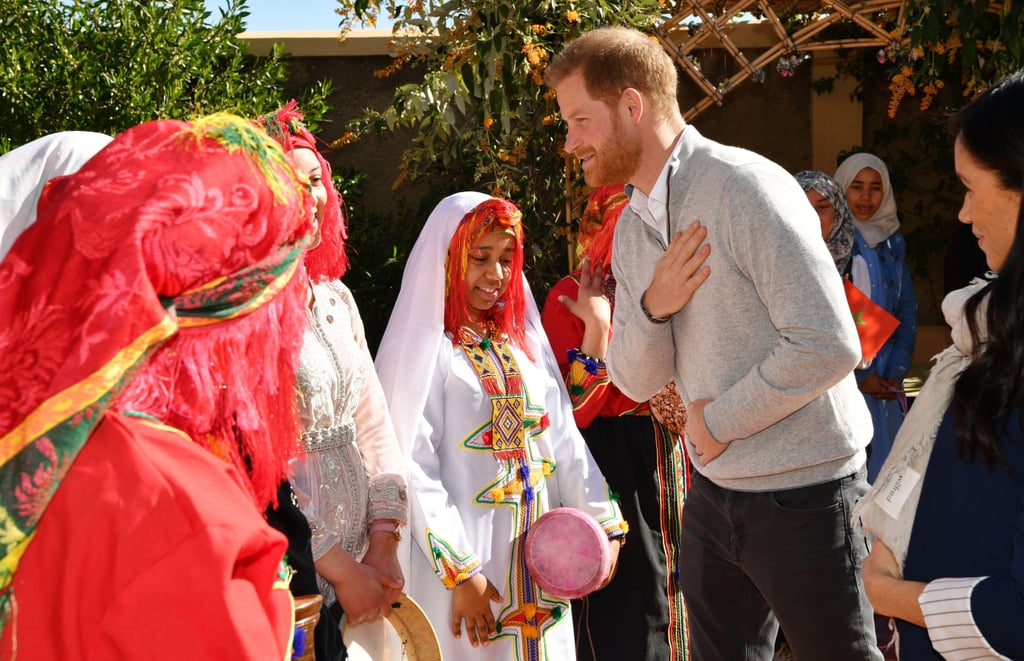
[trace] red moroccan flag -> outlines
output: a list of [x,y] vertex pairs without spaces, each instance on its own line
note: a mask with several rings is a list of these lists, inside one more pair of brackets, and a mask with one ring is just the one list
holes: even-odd
[[844,287],[846,295],[861,343],[863,359],[872,360],[901,322],[879,305],[875,303],[848,279],[844,279]]

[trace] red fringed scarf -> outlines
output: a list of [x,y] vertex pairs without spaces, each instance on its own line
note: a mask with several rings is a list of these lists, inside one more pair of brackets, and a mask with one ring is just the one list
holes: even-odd
[[310,149],[315,155],[321,167],[324,185],[327,192],[327,201],[321,226],[321,243],[307,253],[305,259],[306,272],[316,282],[340,279],[348,269],[349,261],[346,253],[347,223],[343,208],[344,201],[334,185],[330,163],[319,151],[316,139],[302,122],[303,116],[297,105],[297,101],[293,99],[278,111],[260,118],[259,122],[274,139],[278,141],[286,152],[299,148]]
[[5,535],[0,544],[0,628],[9,609],[11,580],[52,495],[106,409],[149,414],[186,432],[194,441],[235,464],[250,476],[255,507],[262,511],[273,499],[299,432],[294,389],[304,303],[300,259],[311,226],[309,189],[298,181],[279,146],[250,123],[228,115],[216,115],[193,122],[155,121],[125,131],[75,174],[50,181],[39,202],[38,221],[20,237],[0,266],[0,318],[8,320],[0,332],[0,512],[5,518]]
[[595,189],[589,197],[580,222],[577,237],[577,258],[587,257],[594,263],[601,262],[606,272],[610,271],[614,228],[622,211],[629,202],[624,190],[624,186],[620,184],[602,186]]

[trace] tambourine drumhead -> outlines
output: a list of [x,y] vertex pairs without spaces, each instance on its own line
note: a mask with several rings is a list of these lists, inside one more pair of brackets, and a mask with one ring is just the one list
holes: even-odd
[[352,626],[347,622],[341,630],[349,661],[400,661],[404,659],[411,661],[442,661],[440,645],[436,634],[421,607],[408,595],[403,594],[385,620]]
[[592,517],[575,508],[563,507],[551,510],[540,517],[532,524],[525,541],[525,560],[532,577],[541,588],[553,596],[565,598],[579,598],[597,589],[609,575],[611,559],[607,536]]

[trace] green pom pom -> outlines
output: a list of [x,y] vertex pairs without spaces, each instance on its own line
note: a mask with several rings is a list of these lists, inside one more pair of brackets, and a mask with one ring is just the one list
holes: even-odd
[[564,616],[564,609],[560,606],[556,606],[558,607],[553,608],[551,612],[553,619],[557,621],[561,620]]
[[501,620],[496,620],[495,623],[495,627],[496,633],[501,633],[502,629],[502,625],[500,621]]
[[570,394],[574,396],[579,396],[583,394],[584,390],[583,386],[577,384],[570,387]]
[[435,559],[439,559],[441,558],[443,554],[441,550],[436,548],[432,550],[432,553]]
[[479,344],[480,348],[484,350],[488,350],[492,347],[492,342],[490,338],[484,338]]

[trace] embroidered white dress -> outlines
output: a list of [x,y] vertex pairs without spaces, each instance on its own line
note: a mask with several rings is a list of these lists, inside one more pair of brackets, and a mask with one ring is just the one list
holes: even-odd
[[[512,351],[522,374],[525,393],[526,450],[534,498],[524,498],[519,461],[495,459],[492,449],[492,403],[465,351],[445,336],[435,350],[437,359],[430,379],[425,408],[412,443],[410,469],[411,514],[409,530],[415,544],[407,586],[409,594],[422,606],[437,632],[446,661],[465,659],[548,659],[560,661],[576,658],[569,602],[546,594],[527,575],[523,555],[524,530],[541,514],[561,505],[576,507],[592,515],[610,535],[620,533],[622,521],[617,505],[612,504],[606,483],[573,422],[572,410],[556,369],[542,355],[540,366],[516,348]],[[481,570],[503,597],[501,603],[491,603],[501,630],[488,646],[472,647],[465,632],[459,640],[451,635],[452,586]]]
[[[294,462],[291,481],[300,506],[311,527],[314,561],[325,554],[336,543],[358,560],[367,552],[369,523],[378,519],[392,519],[405,523],[407,516],[405,465],[366,343],[362,322],[349,289],[339,281],[313,284],[314,302],[309,314],[311,324],[304,337],[298,376],[305,457]],[[317,576],[326,604],[336,600],[331,584]]]

